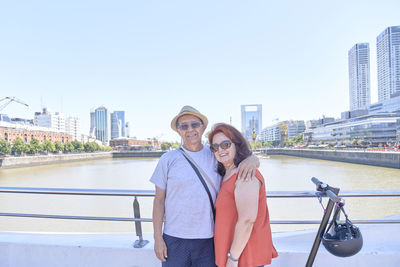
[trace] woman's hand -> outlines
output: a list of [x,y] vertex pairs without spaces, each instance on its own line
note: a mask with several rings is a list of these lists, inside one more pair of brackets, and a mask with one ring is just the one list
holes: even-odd
[[156,255],[158,259],[162,261],[166,261],[167,257],[167,247],[162,237],[160,238],[155,239],[154,250]]

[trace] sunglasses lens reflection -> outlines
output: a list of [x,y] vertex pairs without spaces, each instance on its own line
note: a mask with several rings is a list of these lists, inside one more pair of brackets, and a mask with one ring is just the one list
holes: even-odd
[[221,147],[221,149],[225,150],[229,148],[230,148],[230,147],[232,143],[231,141],[227,140],[225,141],[224,141],[219,144],[213,144],[211,145],[211,149],[215,152],[217,152],[219,147]]
[[[192,122],[190,125],[192,129],[195,129],[200,127],[201,126],[201,122]],[[177,127],[181,130],[185,131],[189,129],[189,124],[185,123],[178,126],[180,127]]]

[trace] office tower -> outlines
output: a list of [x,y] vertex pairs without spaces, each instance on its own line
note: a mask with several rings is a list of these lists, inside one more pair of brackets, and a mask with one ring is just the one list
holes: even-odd
[[350,110],[354,110],[363,109],[370,104],[370,58],[369,43],[358,43],[353,46],[348,52],[349,83],[350,106]]
[[122,137],[126,137],[125,134],[125,111],[114,111],[111,115],[111,139]]
[[106,109],[103,105],[95,110],[95,133],[96,139],[102,141],[103,143],[107,143],[110,139],[111,135],[110,115],[107,109]]
[[80,122],[79,118],[69,117],[65,119],[65,125],[66,133],[72,135],[73,139],[73,140],[77,140],[80,141],[81,139],[81,131]]
[[256,104],[252,105],[241,105],[241,113],[242,129],[242,133],[248,141],[252,141],[253,139],[253,130],[256,135],[259,135],[262,129],[262,105],[260,104]]
[[51,128],[60,132],[64,132],[66,131],[65,124],[65,116],[61,113],[57,112],[53,114],[47,108],[43,108],[42,112],[35,112],[34,119],[34,124],[41,127],[46,127]]
[[128,122],[126,122],[125,126],[125,130],[126,136],[124,137],[130,138],[130,123]]
[[95,112],[91,111],[90,114],[90,129],[89,136],[94,137],[95,135]]
[[390,99],[394,95],[400,92],[400,26],[393,26],[385,29],[377,38],[377,57],[378,79],[378,100],[379,102]]

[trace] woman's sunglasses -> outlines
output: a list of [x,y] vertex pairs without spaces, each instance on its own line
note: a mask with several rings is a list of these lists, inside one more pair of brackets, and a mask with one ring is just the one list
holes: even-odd
[[193,129],[199,128],[200,127],[202,123],[198,121],[196,122],[191,122],[190,124],[186,123],[180,124],[177,128],[183,131],[185,131],[189,129],[190,126]]
[[230,140],[224,140],[226,141],[223,141],[219,144],[212,144],[210,147],[213,152],[217,152],[220,146],[221,148],[221,149],[225,150],[231,147],[232,143]]

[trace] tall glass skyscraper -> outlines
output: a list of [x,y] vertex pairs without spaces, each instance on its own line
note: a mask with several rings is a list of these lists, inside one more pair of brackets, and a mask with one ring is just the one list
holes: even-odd
[[379,102],[390,99],[396,93],[400,92],[400,26],[393,26],[385,29],[377,38],[377,56],[378,78],[378,100]]
[[110,115],[107,109],[103,105],[95,110],[95,133],[96,139],[101,141],[104,143],[108,143],[110,139],[110,131],[111,127],[110,122]]
[[125,111],[113,111],[115,112],[111,113],[111,139],[122,137],[126,137],[125,132]]
[[358,43],[353,46],[348,52],[349,83],[350,110],[356,110],[366,108],[370,103],[370,52],[368,43]]
[[262,105],[260,104],[255,104],[253,105],[241,105],[241,113],[242,129],[242,133],[248,141],[252,141],[253,128],[257,136],[261,133],[262,127]]

